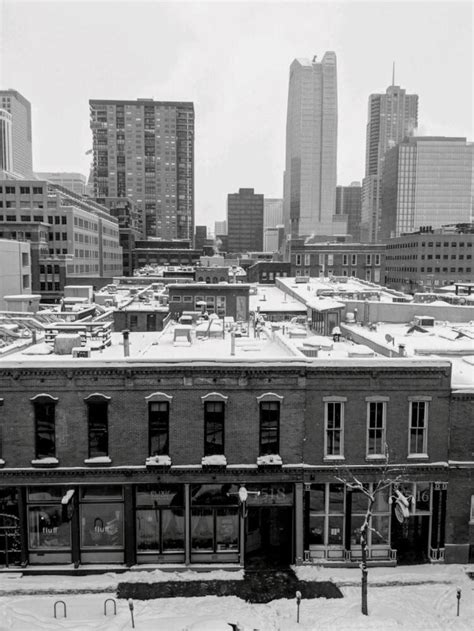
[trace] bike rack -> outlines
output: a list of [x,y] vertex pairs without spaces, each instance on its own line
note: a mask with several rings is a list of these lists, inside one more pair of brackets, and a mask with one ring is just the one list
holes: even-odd
[[116,614],[116,600],[112,598],[109,598],[104,601],[104,616],[108,615],[107,614],[107,603],[112,602],[113,604],[113,611],[115,616]]
[[56,609],[57,605],[61,603],[63,606],[63,613],[64,613],[63,617],[66,618],[67,618],[67,611],[66,604],[63,600],[59,600],[54,603],[54,618],[57,618],[57,613]]

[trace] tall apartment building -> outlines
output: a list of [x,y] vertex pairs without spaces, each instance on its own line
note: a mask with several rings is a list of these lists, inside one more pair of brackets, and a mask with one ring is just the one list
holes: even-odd
[[263,245],[263,228],[264,206],[264,198],[263,194],[255,194],[253,188],[245,189],[241,188],[238,193],[228,195],[227,208],[228,244],[228,251],[233,253],[253,251],[262,251]]
[[366,160],[365,177],[362,184],[362,211],[361,232],[362,240],[366,242],[378,242],[380,238],[380,188],[386,152],[406,137],[412,134],[418,124],[418,94],[406,94],[406,90],[393,84],[388,87],[385,94],[373,94],[369,96],[366,144]]
[[284,221],[286,233],[294,237],[314,234],[333,235],[333,218],[335,211],[337,156],[337,67],[335,52],[325,52],[321,62],[316,62],[316,55],[312,61],[305,59],[295,59],[290,68],[286,137],[286,162],[284,178]]
[[362,189],[359,182],[352,182],[350,186],[337,186],[336,191],[336,217],[345,217],[347,222],[347,233],[352,236],[353,242],[360,243],[360,227],[361,215]]
[[[2,109],[11,115],[11,169],[3,169],[0,164],[0,170],[8,171],[14,175],[29,178],[33,177],[32,152],[32,136],[31,105],[28,100],[15,90],[7,89],[9,90],[0,90],[0,113]],[[0,135],[0,154],[4,153],[9,141],[7,136]],[[6,121],[5,114],[0,115],[0,120]]]
[[44,298],[53,299],[60,297],[65,283],[83,278],[93,280],[122,275],[122,250],[119,244],[119,231],[117,222],[104,207],[89,199],[81,197],[62,187],[40,180],[0,180],[0,237],[31,242],[32,291],[40,292]]
[[383,241],[417,230],[421,225],[440,229],[444,224],[467,223],[472,222],[474,182],[474,144],[466,141],[466,138],[443,137],[409,137],[386,153],[381,188],[381,225],[380,236]]
[[163,102],[150,99],[139,99],[135,101],[109,100],[90,100],[90,124],[93,136],[93,180],[95,197],[128,197],[133,201],[140,215],[140,229],[143,237],[159,237],[165,239],[193,239],[194,231],[194,108],[192,102]]
[[72,172],[36,172],[35,174],[38,179],[45,180],[71,190],[71,191],[80,195],[86,195],[87,179],[83,174]]

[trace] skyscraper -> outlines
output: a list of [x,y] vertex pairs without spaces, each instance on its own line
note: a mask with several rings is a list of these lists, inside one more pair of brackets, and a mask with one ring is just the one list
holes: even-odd
[[[32,137],[31,106],[29,101],[18,92],[14,90],[9,89],[7,90],[0,90],[0,111],[4,110],[10,114],[11,118],[11,165],[10,172],[11,174],[27,178],[33,177],[32,154]],[[0,137],[0,153],[4,153],[6,137]],[[0,117],[5,121],[5,113]],[[8,171],[0,166],[0,170]]]
[[385,94],[373,94],[369,96],[367,132],[366,139],[366,167],[362,187],[362,202],[361,235],[363,242],[378,242],[380,226],[380,187],[386,151],[410,135],[416,129],[418,122],[418,95],[408,95],[405,90],[394,84],[393,76],[392,85],[388,87]]
[[263,245],[263,230],[264,198],[263,194],[255,194],[253,188],[247,189],[240,188],[238,193],[228,195],[227,210],[228,240],[228,248],[229,252],[238,253],[242,253],[250,251],[262,251]]
[[[381,188],[381,239],[384,240],[428,226],[435,230],[447,224],[470,223],[472,219],[474,192],[474,144],[467,142],[466,138],[444,137],[409,137],[391,149],[386,153]],[[427,262],[431,255],[427,254]]]
[[136,101],[90,100],[90,123],[93,136],[93,173],[94,193],[95,197],[127,197],[133,201],[140,216],[140,228],[144,237],[159,237],[165,239],[193,239],[194,233],[194,108],[192,102],[161,102],[150,99],[140,99]]
[[350,186],[337,186],[336,193],[336,215],[345,217],[347,221],[347,233],[352,236],[352,241],[356,243],[360,242],[361,197],[361,187],[360,182],[352,182]]
[[321,62],[316,62],[316,55],[312,61],[305,59],[295,59],[290,68],[286,138],[286,162],[284,178],[284,222],[287,235],[294,237],[315,234],[333,235],[333,216],[335,212],[335,204],[337,173],[337,71],[336,56],[334,52],[326,52]]

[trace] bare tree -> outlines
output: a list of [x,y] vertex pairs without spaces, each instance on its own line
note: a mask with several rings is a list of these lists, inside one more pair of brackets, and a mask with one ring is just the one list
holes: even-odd
[[[385,446],[385,459],[384,464],[377,468],[377,481],[373,483],[371,490],[369,483],[361,481],[349,468],[340,469],[335,477],[339,481],[344,484],[346,488],[363,493],[367,499],[367,505],[363,523],[360,529],[360,535],[362,557],[360,565],[361,571],[361,611],[363,615],[368,615],[368,535],[370,530],[375,533],[383,540],[383,536],[371,525],[373,507],[378,494],[382,493],[387,489],[396,488],[403,479],[404,475],[400,468],[394,467],[390,467],[389,462],[388,450]],[[399,497],[404,498],[399,491],[395,491],[395,497],[396,501],[400,501]],[[392,496],[389,501],[391,504]]]

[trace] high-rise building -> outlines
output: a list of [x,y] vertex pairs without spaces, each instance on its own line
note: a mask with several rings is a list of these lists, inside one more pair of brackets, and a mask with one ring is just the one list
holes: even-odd
[[262,251],[263,245],[263,227],[264,205],[264,198],[263,194],[255,194],[253,188],[241,188],[238,193],[228,195],[227,208],[228,244],[228,251],[235,253],[253,251]]
[[385,94],[373,94],[369,96],[367,132],[366,139],[366,163],[365,176],[362,186],[362,201],[361,234],[362,240],[368,242],[378,242],[380,226],[380,186],[386,152],[406,137],[412,135],[418,124],[418,94],[406,94],[405,90],[395,84],[392,78],[392,85],[388,87]]
[[221,221],[215,221],[215,227],[214,232],[215,236],[227,235],[227,222],[228,221],[225,220]]
[[347,233],[352,236],[353,242],[360,243],[360,230],[362,189],[359,182],[352,182],[350,186],[337,186],[336,191],[336,217],[345,217],[347,221]]
[[286,162],[284,178],[284,223],[287,234],[295,237],[314,234],[333,235],[337,173],[337,67],[335,52],[325,52],[321,62],[316,62],[316,57],[311,61],[307,59],[295,59],[290,68],[286,137]]
[[128,197],[133,201],[140,217],[140,229],[144,237],[158,237],[164,239],[193,239],[194,231],[194,108],[192,102],[163,102],[150,99],[140,99],[136,101],[90,100],[90,123],[93,136],[93,173],[94,193],[95,197]]
[[207,237],[207,225],[197,225],[195,228],[194,246],[196,250],[201,250],[206,245]]
[[10,113],[4,109],[0,109],[0,172],[6,175],[12,172],[13,158],[12,135],[12,117]]
[[386,152],[381,188],[381,222],[380,237],[382,241],[418,230],[422,226],[428,226],[433,229],[440,228],[445,224],[468,223],[472,222],[474,183],[474,144],[466,141],[466,138],[439,137],[410,137]]
[[264,198],[264,228],[274,228],[283,224],[283,199],[279,198]]
[[[14,90],[9,89],[7,90],[0,90],[0,111],[4,110],[10,114],[11,118],[11,167],[9,171],[14,175],[29,178],[33,177],[32,154],[32,137],[31,106],[29,101],[18,92]],[[0,136],[0,155],[4,152],[3,147],[7,137]],[[7,120],[3,114],[0,119],[4,121]],[[8,169],[2,169],[0,166],[0,170],[8,171]]]
[[87,178],[83,174],[72,172],[36,172],[35,174],[39,179],[48,181],[68,189],[75,193],[82,195],[86,195]]

